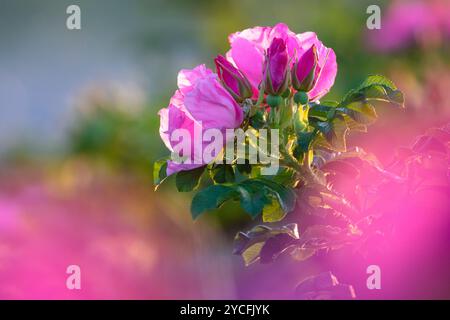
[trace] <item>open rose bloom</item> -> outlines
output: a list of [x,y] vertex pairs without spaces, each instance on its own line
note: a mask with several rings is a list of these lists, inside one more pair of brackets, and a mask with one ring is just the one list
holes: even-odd
[[[161,118],[160,135],[166,146],[172,151],[174,143],[172,133],[177,129],[183,129],[187,130],[193,139],[197,130],[201,134],[203,130],[214,128],[220,130],[239,127],[243,120],[243,112],[240,106],[220,83],[217,75],[203,65],[201,65],[191,70],[180,70],[178,77],[178,89],[173,96],[168,107],[160,110],[159,114]],[[191,139],[191,150],[190,154],[180,156],[187,156],[191,163],[177,163],[173,161],[168,161],[167,172],[167,176],[180,171],[193,169],[202,166],[203,162],[201,158],[202,154],[195,151],[203,147],[198,145],[198,140]]]

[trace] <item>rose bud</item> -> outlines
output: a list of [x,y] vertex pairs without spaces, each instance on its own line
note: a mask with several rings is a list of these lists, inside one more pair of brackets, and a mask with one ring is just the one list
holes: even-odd
[[299,91],[308,92],[313,89],[316,81],[316,70],[318,57],[317,54],[317,50],[315,45],[314,45],[304,53],[294,64],[291,73],[292,80],[292,84],[295,89]]
[[236,101],[241,102],[246,99],[252,97],[252,88],[250,83],[243,73],[231,64],[226,58],[219,54],[214,60],[216,65],[217,73],[224,86],[227,90],[233,97]]
[[280,38],[274,38],[270,46],[267,51],[265,63],[265,68],[263,80],[264,82],[264,88],[266,93],[274,96],[279,95],[285,92],[288,86],[289,79],[288,75],[289,69],[289,61],[288,54],[285,41]]

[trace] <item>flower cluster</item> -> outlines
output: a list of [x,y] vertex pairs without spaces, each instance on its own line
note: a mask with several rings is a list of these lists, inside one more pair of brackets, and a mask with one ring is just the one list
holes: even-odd
[[[311,32],[295,34],[284,24],[280,23],[273,27],[256,27],[234,33],[229,36],[230,49],[224,56],[220,55],[214,59],[217,73],[202,65],[198,66],[191,70],[181,70],[178,75],[178,89],[171,98],[169,106],[159,111],[161,123],[160,136],[171,153],[180,138],[173,134],[179,128],[185,129],[192,134],[213,128],[223,131],[227,129],[239,128],[251,114],[260,109],[275,108],[280,102],[279,96],[291,96],[302,102],[316,101],[325,95],[333,85],[337,71],[336,57],[333,50],[324,46],[315,33]],[[203,156],[195,150],[204,147],[202,141],[192,141],[190,150],[183,155],[188,161],[183,162],[167,160],[167,175],[196,168],[207,163],[195,158]]]
[[[160,134],[171,155],[155,162],[153,176],[156,188],[170,175],[175,175],[177,191],[186,192],[201,189],[192,199],[191,212],[194,218],[205,212],[219,207],[228,200],[240,200],[241,207],[254,218],[261,215],[264,222],[280,221],[296,207],[300,185],[303,192],[317,191],[321,196],[330,191],[326,164],[335,152],[347,153],[346,137],[350,131],[365,132],[368,125],[375,121],[377,117],[374,102],[382,101],[402,106],[404,102],[403,94],[391,81],[380,75],[369,76],[357,87],[347,93],[341,101],[319,101],[330,89],[334,83],[337,70],[336,57],[333,50],[324,46],[313,32],[294,34],[284,23],[271,27],[256,27],[229,35],[230,48],[228,52],[215,58],[216,73],[202,65],[190,70],[180,70],[178,77],[178,88],[172,97],[168,107],[160,110]],[[365,158],[364,154],[348,152],[350,158],[355,156]],[[205,173],[209,174],[209,180],[203,179]]]

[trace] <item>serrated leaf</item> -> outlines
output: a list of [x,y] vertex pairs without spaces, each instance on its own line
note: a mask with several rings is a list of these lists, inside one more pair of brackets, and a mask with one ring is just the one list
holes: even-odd
[[178,191],[181,192],[189,192],[194,190],[199,186],[200,180],[201,177],[206,167],[207,166],[201,166],[203,167],[196,168],[192,170],[185,171],[181,171],[176,174],[176,186]]
[[273,228],[263,225],[257,226],[247,232],[240,232],[236,235],[233,254],[243,255],[245,264],[248,265],[260,259],[261,250],[265,247],[265,245],[268,241],[280,235],[285,235],[287,238],[282,239],[282,243],[279,242],[280,238],[277,239],[275,248],[269,244],[269,246],[265,248],[265,255],[272,258],[274,254],[285,249],[284,244],[287,248],[290,244],[290,242],[299,238],[297,224],[289,224],[278,228]]
[[265,178],[259,178],[258,181],[259,181],[269,188],[274,192],[277,197],[284,212],[288,213],[292,211],[295,207],[296,201],[296,194],[292,188],[286,186]]
[[304,153],[309,151],[310,147],[311,144],[315,136],[315,132],[313,131],[309,132],[301,132],[297,133],[297,145],[299,149],[300,152]]
[[346,137],[348,129],[347,125],[343,119],[335,118],[332,122],[332,129],[331,133],[327,136],[326,137],[327,139],[334,148],[335,150],[342,151],[346,151]]
[[253,128],[258,129],[259,129],[263,128],[266,124],[266,122],[264,118],[264,113],[260,110],[258,110],[250,119],[250,124]]
[[367,126],[363,124],[357,122],[351,117],[347,115],[343,115],[344,121],[346,122],[347,126],[350,131],[356,131],[366,133],[367,131]]
[[273,181],[279,184],[287,186],[294,186],[296,178],[296,172],[294,169],[287,167],[280,167],[276,175],[266,178]]
[[310,150],[312,144],[317,134],[316,131],[307,132],[305,131],[303,132],[298,132],[294,144],[292,145],[292,149],[291,153],[294,157],[296,159],[301,163],[303,160],[305,156]]
[[240,195],[240,203],[242,208],[249,214],[254,218],[262,213],[264,207],[270,203],[270,201],[267,190],[263,188],[256,188],[255,187],[247,183],[245,184],[240,184],[237,188]]
[[245,266],[249,266],[251,264],[255,262],[259,259],[260,253],[264,245],[264,242],[258,242],[260,243],[256,243],[249,247],[241,254],[243,258],[245,265]]
[[256,217],[257,215],[261,214],[265,206],[271,204],[273,197],[277,199],[282,209],[285,213],[288,213],[294,209],[296,198],[295,192],[289,187],[280,184],[272,180],[264,178],[254,178],[252,179],[248,179],[238,184],[237,185],[237,189],[240,193],[241,205],[252,217]]
[[210,171],[212,180],[216,183],[231,183],[235,181],[235,176],[232,165],[226,164],[215,164]]
[[323,105],[332,107],[336,107],[339,103],[338,101],[330,100],[323,100],[325,101],[321,101],[320,104]]
[[287,250],[290,249],[291,245],[296,239],[289,236],[288,234],[282,233],[270,238],[266,241],[259,254],[261,263],[268,263],[272,262],[281,254]]
[[328,145],[320,142],[320,140],[316,139],[315,143],[321,143],[323,146],[333,150],[340,151],[346,151],[346,137],[348,129],[347,125],[345,121],[342,117],[336,117],[330,122],[318,122],[313,124],[321,133],[322,131],[323,136],[328,143]]
[[335,109],[335,107],[329,106],[322,104],[314,104],[312,105],[311,105],[309,110],[308,113],[308,118],[314,118],[320,121],[327,121],[329,112]]
[[194,219],[204,212],[215,209],[221,206],[224,202],[228,200],[237,198],[240,194],[234,188],[230,186],[218,185],[212,185],[198,192],[193,198],[191,205],[191,213]]
[[393,82],[384,76],[382,75],[369,75],[361,84],[358,88],[358,89],[362,89],[368,87],[372,85],[381,85],[391,89],[392,90],[397,90],[397,88]]
[[263,209],[262,216],[263,222],[276,222],[282,220],[285,216],[286,214],[281,207],[277,198],[272,198],[270,204],[266,205]]
[[296,195],[292,188],[280,184],[271,180],[263,178],[247,179],[241,182],[227,185],[218,184],[207,188],[197,193],[192,201],[191,210],[194,218],[205,211],[217,208],[225,201],[231,199],[240,200],[240,204],[243,209],[254,218],[263,212],[264,207],[271,204],[273,198],[277,199],[284,213],[288,213],[294,209],[296,200]]
[[351,103],[344,107],[340,107],[336,108],[337,111],[346,115],[353,119],[356,122],[360,124],[367,125],[372,124],[378,117],[374,106],[369,103],[365,101],[357,101]]
[[393,82],[383,76],[379,75],[372,75],[367,78],[358,88],[350,91],[339,104],[338,107],[345,107],[354,102],[361,101],[381,101],[394,103],[404,107],[404,97],[402,92],[397,89]]

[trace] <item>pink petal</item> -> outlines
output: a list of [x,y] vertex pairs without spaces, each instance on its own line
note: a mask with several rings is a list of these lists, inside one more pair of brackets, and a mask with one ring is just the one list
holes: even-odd
[[242,38],[236,38],[231,45],[230,56],[238,69],[246,76],[252,86],[254,90],[258,91],[259,84],[261,83],[263,74],[264,52],[263,48],[254,44],[250,41],[246,39]]
[[233,98],[219,82],[216,76],[209,76],[209,77],[199,80],[193,88],[184,96],[184,105],[193,118],[199,121],[201,121],[204,128],[215,128],[219,129],[224,128],[237,128],[243,122],[243,112],[239,105],[235,102]]
[[183,94],[189,91],[196,82],[197,80],[208,76],[214,73],[203,64],[198,66],[193,69],[182,69],[178,74],[178,76],[177,83],[180,90]]
[[179,108],[172,104],[170,104],[167,108],[161,109],[158,114],[160,115],[160,130],[159,130],[161,138],[166,146],[170,151],[173,151],[173,144],[170,138],[173,131],[180,128],[188,130],[193,136],[194,126],[197,125],[188,115]]
[[314,51],[315,46],[313,46],[305,52],[300,58],[298,61],[298,65],[296,70],[295,70],[298,81],[301,82],[309,75],[311,71],[314,66],[315,60],[316,59]]
[[[320,73],[318,74],[318,78],[315,86],[308,94],[311,100],[317,100],[324,96],[330,90],[334,83],[336,76],[337,72],[337,68],[336,55],[332,49],[328,49],[327,55],[324,57],[322,57],[323,62],[321,66]],[[319,65],[321,62],[319,59]]]
[[325,47],[314,32],[307,32],[296,35],[301,44],[301,54],[311,48],[311,46],[315,45],[317,50],[318,66],[316,70],[316,81],[315,86],[308,94],[311,100],[315,100],[319,99],[329,92],[334,83],[337,72],[337,67],[336,56],[333,50]]

